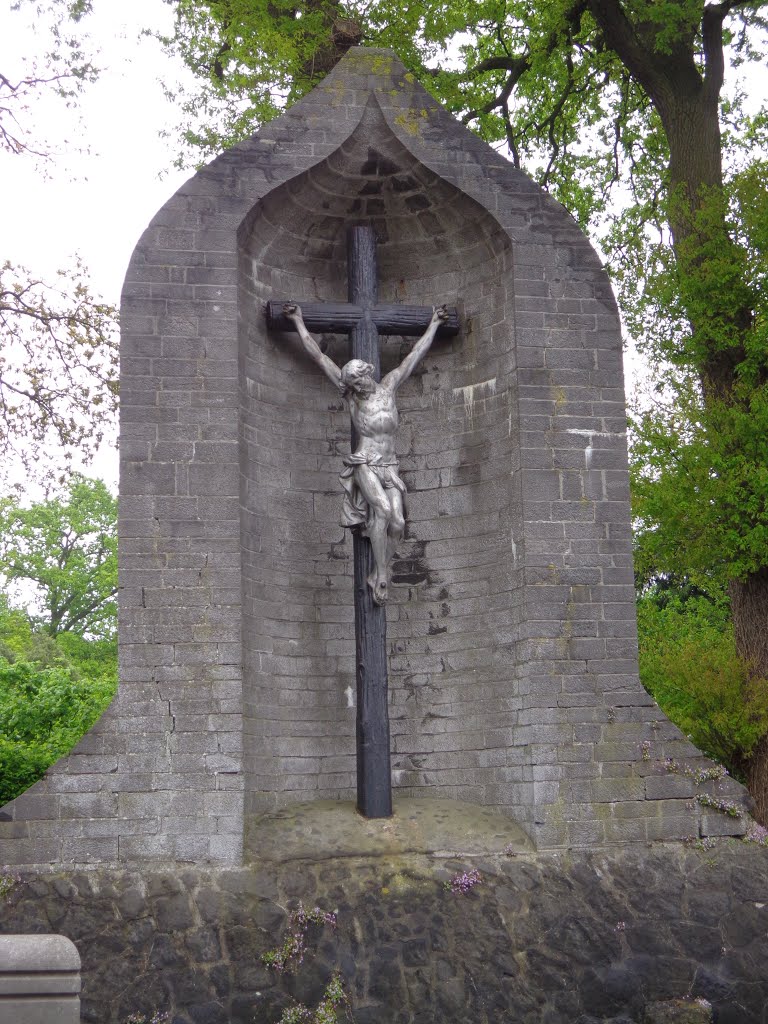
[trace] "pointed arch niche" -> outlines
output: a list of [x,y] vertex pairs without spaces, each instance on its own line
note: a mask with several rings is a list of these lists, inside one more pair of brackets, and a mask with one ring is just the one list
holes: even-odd
[[[244,760],[248,811],[259,812],[297,800],[353,797],[355,784],[354,635],[351,540],[339,524],[341,456],[349,449],[349,417],[337,392],[304,354],[295,335],[268,334],[262,307],[266,299],[347,300],[346,235],[349,225],[371,224],[377,233],[381,301],[458,305],[463,326],[458,338],[436,343],[422,366],[400,392],[399,459],[408,491],[407,531],[394,565],[388,617],[390,708],[395,796],[431,794],[487,804],[509,803],[509,784],[524,781],[513,739],[517,707],[512,650],[520,617],[520,585],[514,537],[520,537],[515,350],[510,238],[486,209],[425,166],[393,135],[373,98],[352,136],[326,159],[267,194],[253,209],[239,232],[240,400],[244,677]],[[382,373],[398,363],[412,342],[390,337],[382,342]],[[340,366],[348,359],[346,337],[327,336],[327,352]]]

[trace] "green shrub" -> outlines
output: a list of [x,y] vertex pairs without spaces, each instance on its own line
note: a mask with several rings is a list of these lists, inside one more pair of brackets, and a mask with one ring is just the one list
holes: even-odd
[[114,695],[115,681],[108,676],[96,679],[83,676],[74,665],[66,664],[44,666],[27,661],[13,661],[0,656],[0,806],[14,798],[40,778],[52,763],[71,749],[102,713]]
[[638,602],[638,617],[641,677],[643,684],[665,713],[704,753],[725,765],[733,776],[743,779],[747,762],[761,736],[768,732],[768,681],[751,678],[746,663],[737,655],[726,604],[714,602],[703,596],[657,600],[655,595],[645,595]]

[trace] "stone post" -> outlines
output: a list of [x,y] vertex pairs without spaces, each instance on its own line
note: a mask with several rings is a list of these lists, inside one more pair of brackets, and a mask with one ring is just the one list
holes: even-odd
[[21,1024],[80,1024],[80,956],[74,944],[64,935],[0,935],[0,1020]]

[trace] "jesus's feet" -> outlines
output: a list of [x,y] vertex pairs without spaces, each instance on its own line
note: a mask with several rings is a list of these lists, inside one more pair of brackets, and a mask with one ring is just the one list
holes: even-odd
[[374,575],[368,576],[368,583],[372,591],[373,600],[375,604],[381,606],[385,604],[387,600],[387,584],[386,580],[379,579]]

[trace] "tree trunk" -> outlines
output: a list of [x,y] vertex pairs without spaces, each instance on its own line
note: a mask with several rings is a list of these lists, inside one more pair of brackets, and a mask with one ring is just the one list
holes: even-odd
[[768,827],[768,733],[759,740],[749,763],[747,777],[747,787],[756,804],[751,814],[759,824]]
[[[768,686],[768,568],[764,568],[742,581],[731,581],[729,588],[737,651],[750,665],[758,686]],[[756,804],[753,815],[761,825],[768,827],[768,733],[760,738],[747,766],[747,787]]]

